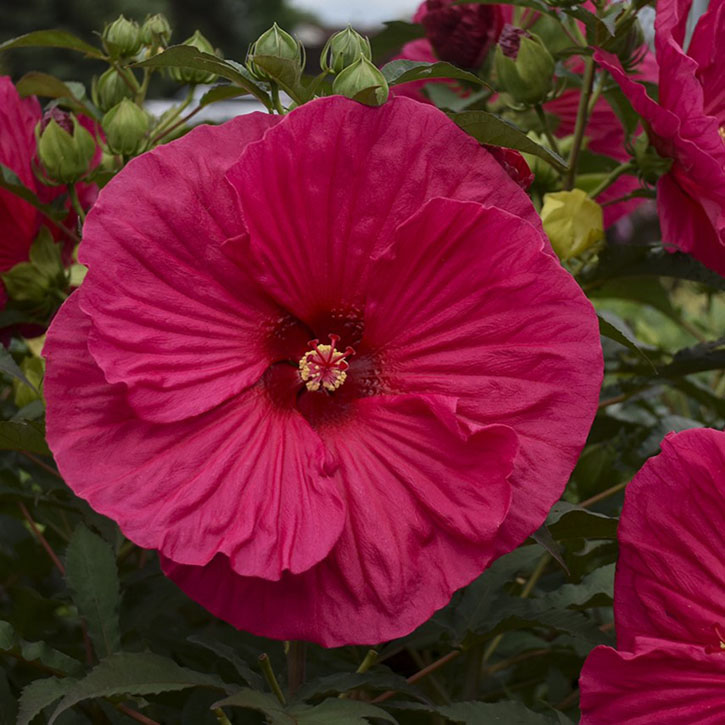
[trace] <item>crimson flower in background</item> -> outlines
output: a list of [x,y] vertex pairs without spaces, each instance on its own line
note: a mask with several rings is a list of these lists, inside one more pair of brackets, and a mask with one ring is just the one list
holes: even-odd
[[619,651],[604,646],[595,648],[586,661],[580,680],[582,725],[611,725],[618,722],[633,725],[721,725],[725,720],[725,484],[725,433],[709,429],[694,429],[665,437],[660,455],[648,461],[628,486],[618,534],[620,550],[616,576],[614,609]]
[[625,74],[617,57],[599,50],[594,58],[611,73],[646,124],[651,141],[660,155],[673,161],[671,169],[659,179],[657,186],[658,205],[663,241],[672,248],[689,253],[719,274],[725,274],[725,77],[722,71],[725,66],[725,0],[711,0],[707,11],[698,21],[687,51],[683,50],[688,14],[693,0],[659,0],[655,23],[655,41],[659,72],[659,100],[653,100],[643,86]]
[[381,641],[410,632],[489,565],[539,527],[566,484],[596,411],[602,364],[596,315],[577,285],[552,254],[531,201],[482,147],[433,107],[399,97],[375,109],[336,96],[313,101],[282,117],[251,113],[217,127],[199,127],[181,139],[134,159],[105,187],[86,221],[79,257],[90,268],[83,286],[66,301],[50,328],[46,350],[47,437],[66,482],[141,546],[160,550],[164,571],[188,594],[221,618],[255,634],[334,645]]
[[[12,170],[26,187],[37,194],[41,201],[48,203],[66,191],[64,187],[47,187],[35,178],[32,167],[36,154],[35,126],[43,115],[38,100],[33,96],[21,99],[10,77],[0,76],[0,163]],[[16,195],[0,188],[0,272],[5,272],[20,262],[27,260],[30,248],[44,220],[39,211]],[[79,184],[79,198],[86,209],[91,206],[97,193],[95,185]],[[54,226],[49,226],[56,239],[68,242],[70,252],[72,241]],[[72,211],[63,223],[70,228],[74,226],[76,217]],[[0,282],[0,308],[7,300],[5,289]],[[82,119],[84,125],[91,124],[87,119]]]

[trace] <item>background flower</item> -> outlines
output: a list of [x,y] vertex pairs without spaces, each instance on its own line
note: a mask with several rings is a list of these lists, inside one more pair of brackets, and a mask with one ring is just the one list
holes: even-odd
[[[203,128],[133,161],[104,189],[86,224],[80,259],[90,267],[84,286],[67,302],[51,328],[47,349],[48,437],[67,483],[142,546],[160,549],[167,573],[208,609],[249,632],[335,644],[384,640],[412,630],[501,554],[514,547],[539,526],[566,483],[595,411],[602,366],[596,319],[582,292],[551,254],[530,201],[485,150],[432,107],[399,98],[375,110],[335,96],[307,104],[282,119],[256,113],[215,128]],[[356,351],[335,373],[342,382],[333,392],[307,390],[297,372],[311,338],[318,353],[330,354],[329,342]]]

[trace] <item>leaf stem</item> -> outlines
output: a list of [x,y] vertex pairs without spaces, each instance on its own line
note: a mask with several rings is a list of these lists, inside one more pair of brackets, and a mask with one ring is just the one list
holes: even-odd
[[80,202],[77,191],[76,184],[72,183],[67,186],[69,195],[73,208],[77,214],[82,224],[85,222],[86,214]]
[[262,653],[258,659],[259,665],[263,675],[270,688],[282,706],[286,705],[286,700],[278,681],[274,673],[267,653]]
[[35,522],[32,518],[27,508],[23,502],[18,502],[18,505],[24,517],[28,523],[37,539],[48,555],[53,563],[61,574],[65,576],[65,568],[47,541]]
[[585,68],[575,127],[573,143],[568,163],[568,170],[565,188],[569,190],[573,188],[576,175],[579,156],[582,146],[588,118],[589,101],[592,93],[595,66],[593,58],[589,57],[585,61]]
[[595,189],[590,193],[590,197],[594,199],[611,185],[621,176],[634,168],[634,163],[630,160],[629,160],[619,165],[609,173]]
[[550,145],[552,150],[559,154],[559,149],[557,141],[552,132],[543,108],[541,104],[536,104],[535,109],[536,113],[542,127],[544,133]]

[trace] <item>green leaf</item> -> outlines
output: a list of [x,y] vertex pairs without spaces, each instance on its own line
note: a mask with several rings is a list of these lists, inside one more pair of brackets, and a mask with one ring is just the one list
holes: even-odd
[[115,557],[109,545],[102,539],[81,524],[74,531],[66,553],[66,568],[65,577],[75,603],[81,616],[85,619],[94,648],[99,658],[113,654],[120,648],[119,609],[120,598],[118,577]]
[[45,439],[44,424],[40,421],[0,421],[0,450],[10,450],[25,451],[42,455],[51,455]]
[[466,111],[459,113],[449,114],[450,118],[467,133],[482,143],[511,148],[534,155],[546,161],[559,171],[565,172],[567,168],[565,161],[557,154],[531,140],[523,131],[513,124],[491,113],[484,111]]
[[638,302],[651,306],[677,322],[679,315],[673,306],[670,298],[659,279],[652,277],[629,277],[624,279],[615,279],[607,281],[595,288],[591,289],[588,296],[595,299],[624,299]]
[[230,696],[213,704],[212,708],[231,707],[237,707],[255,710],[264,714],[267,720],[268,725],[298,725],[293,718],[272,694],[245,688],[236,692]]
[[634,334],[624,322],[615,315],[606,311],[599,311],[598,316],[600,334],[621,344],[642,357],[652,368],[656,374],[656,368],[644,351],[641,343],[636,338]]
[[217,85],[206,92],[201,98],[199,102],[199,107],[204,107],[213,103],[249,94],[249,90],[232,85]]
[[33,681],[23,689],[19,701],[19,708],[17,725],[28,725],[44,709],[65,695],[68,691],[72,689],[76,682],[73,678],[46,678]]
[[725,336],[711,342],[697,344],[697,345],[679,350],[675,355],[672,362],[659,370],[661,375],[667,377],[676,377],[704,371],[725,369]]
[[37,390],[27,378],[8,350],[2,345],[0,345],[0,372],[5,373],[14,379],[19,381],[28,386],[37,392]]
[[201,646],[213,652],[227,661],[232,664],[242,679],[253,688],[259,690],[263,689],[263,681],[262,677],[251,669],[239,656],[234,648],[219,642],[205,634],[199,634],[188,637],[188,641]]
[[144,695],[185,689],[190,687],[201,686],[226,690],[227,686],[218,678],[182,667],[169,658],[150,653],[119,653],[104,659],[88,674],[84,678],[79,680],[67,691],[50,718],[49,725],[53,724],[61,714],[80,702],[89,699],[119,695]]
[[24,185],[15,172],[6,166],[0,163],[0,187],[14,194],[30,204],[52,219],[57,220],[61,220],[67,215],[67,211],[41,202],[33,191],[29,189]]
[[468,725],[492,725],[496,724],[505,725],[551,725],[554,721],[550,716],[532,711],[527,708],[521,703],[513,701],[489,703],[477,702],[462,702],[436,708],[439,713],[453,722]]
[[211,72],[228,80],[256,97],[269,108],[269,99],[266,93],[243,67],[230,61],[223,60],[212,54],[202,52],[192,46],[184,45],[172,46],[161,53],[135,65],[139,67],[154,68],[181,67]]
[[400,59],[389,62],[380,69],[390,86],[409,82],[433,79],[448,79],[463,80],[476,85],[488,85],[484,80],[472,73],[461,69],[449,63],[441,61],[437,62],[428,62]]
[[0,670],[0,725],[15,725],[17,716],[17,710],[18,706],[17,699],[11,690],[6,673]]
[[298,63],[294,61],[273,56],[257,54],[250,58],[258,68],[275,81],[280,88],[284,91],[298,104],[304,103],[310,97],[307,89],[301,83],[301,70]]
[[583,577],[580,583],[568,583],[538,599],[554,606],[565,608],[573,607],[580,608],[611,605],[614,594],[614,585],[615,563],[599,567]]
[[603,20],[581,6],[573,6],[563,8],[563,12],[583,23],[586,29],[586,36],[587,40],[590,45],[599,46],[603,44],[608,40],[612,39],[614,34]]
[[25,74],[16,85],[18,93],[23,97],[32,96],[32,95],[50,98],[60,98],[67,99],[75,109],[86,109],[79,101],[86,91],[81,84],[67,84],[52,75],[36,71],[32,71]]
[[573,539],[616,539],[617,533],[618,519],[597,513],[566,502],[561,501],[554,505],[547,520],[547,525],[554,538],[559,541]]
[[306,700],[324,695],[347,692],[351,690],[363,688],[369,690],[393,690],[416,697],[421,697],[420,691],[414,686],[409,684],[405,678],[381,666],[377,666],[372,670],[362,674],[347,672],[342,672],[320,677],[305,683],[296,694],[297,699]]
[[95,58],[103,58],[104,54],[97,48],[87,43],[68,31],[57,29],[50,29],[31,32],[6,41],[0,44],[0,51],[24,47],[48,47],[74,50]]
[[569,570],[563,558],[561,548],[560,548],[545,524],[531,535],[532,539],[549,553],[560,565],[565,572],[569,574]]
[[32,642],[26,642],[19,637],[10,623],[5,621],[0,621],[0,650],[10,652],[28,662],[36,662],[56,674],[77,674],[83,671],[83,665],[71,657],[49,646],[44,641]]
[[401,21],[384,22],[385,28],[371,39],[374,59],[382,59],[395,53],[407,43],[425,36],[425,32],[423,26],[419,24]]
[[369,725],[369,719],[374,718],[395,724],[397,722],[391,715],[381,708],[366,702],[346,699],[331,698],[313,707],[305,706],[297,706],[289,709],[293,718],[292,722],[302,725]]

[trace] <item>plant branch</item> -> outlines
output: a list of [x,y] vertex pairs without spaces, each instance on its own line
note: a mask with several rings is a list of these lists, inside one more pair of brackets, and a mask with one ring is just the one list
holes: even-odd
[[595,65],[593,58],[589,57],[585,59],[585,69],[576,122],[573,143],[568,162],[568,170],[565,188],[569,190],[573,188],[576,175],[579,155],[582,147],[584,137],[588,119],[588,108],[593,86]]

